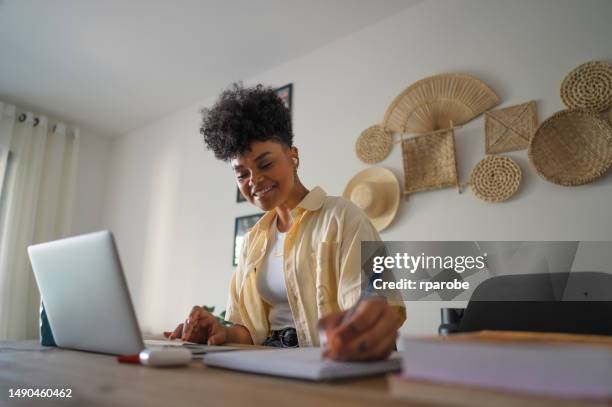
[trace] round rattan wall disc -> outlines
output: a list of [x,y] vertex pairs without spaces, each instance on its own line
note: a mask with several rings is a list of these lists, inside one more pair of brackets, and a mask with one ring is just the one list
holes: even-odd
[[522,177],[522,173],[518,164],[513,160],[507,157],[499,156],[487,156],[474,167],[471,173],[470,181],[473,192],[479,198],[488,202],[498,202],[503,201],[511,197],[517,190],[520,184]]
[[571,109],[581,109],[598,112],[601,112],[609,108],[612,104],[612,64],[601,61],[593,61],[581,65],[570,72],[564,79],[561,85],[561,99],[566,106]]
[[612,126],[606,121],[600,118],[597,113],[578,110],[568,110],[555,113],[541,124],[536,131],[530,143],[529,150],[529,158],[539,175],[551,182],[566,186],[573,186],[589,183],[606,173],[612,163]]
[[370,164],[375,164],[385,159],[390,152],[393,146],[393,142],[392,135],[384,130],[381,125],[374,125],[363,131],[356,141],[356,152],[359,159],[365,163]]

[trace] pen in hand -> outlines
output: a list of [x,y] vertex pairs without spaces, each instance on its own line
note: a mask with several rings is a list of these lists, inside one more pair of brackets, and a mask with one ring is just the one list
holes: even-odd
[[[362,303],[366,300],[371,301],[382,301],[386,302],[385,298],[374,294],[368,290],[364,290],[355,304],[335,319],[331,316],[327,318],[322,319],[319,325],[319,339],[320,345],[324,350],[323,355],[326,356],[330,339],[333,339],[337,343],[338,341],[343,342],[347,341],[346,334],[342,335],[342,331],[350,322],[360,308]],[[361,332],[358,332],[357,328],[349,325],[350,336],[354,337],[358,336]],[[334,333],[340,331],[338,334],[334,335]],[[332,338],[328,337],[330,333]]]

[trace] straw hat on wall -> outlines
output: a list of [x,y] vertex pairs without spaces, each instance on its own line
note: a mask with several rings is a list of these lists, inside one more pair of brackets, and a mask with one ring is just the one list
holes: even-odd
[[390,170],[378,167],[374,167],[362,171],[356,174],[349,182],[344,190],[343,197],[350,200],[364,211],[370,219],[372,223],[379,232],[385,229],[392,221],[396,215],[399,207],[400,197],[400,188],[398,180]]

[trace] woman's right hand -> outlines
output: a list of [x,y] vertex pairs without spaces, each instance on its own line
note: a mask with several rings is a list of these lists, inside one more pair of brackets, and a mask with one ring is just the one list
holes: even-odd
[[165,338],[174,339],[180,338],[181,340],[212,345],[220,345],[227,342],[227,329],[211,314],[203,308],[199,306],[194,306],[187,320],[183,323],[179,324],[173,332],[164,332]]

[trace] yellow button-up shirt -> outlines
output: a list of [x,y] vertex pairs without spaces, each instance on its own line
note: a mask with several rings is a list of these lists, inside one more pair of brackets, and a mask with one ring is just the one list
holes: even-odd
[[[362,286],[362,277],[360,261],[361,241],[380,241],[380,236],[363,211],[344,198],[327,196],[321,187],[315,187],[292,211],[294,221],[285,238],[283,263],[288,299],[300,346],[319,346],[318,320],[329,313],[347,309],[354,305],[360,297]],[[276,211],[268,211],[245,236],[237,268],[232,277],[225,319],[248,328],[254,344],[260,344],[270,335],[270,329],[268,316],[270,307],[257,291],[256,274],[261,265],[271,241],[272,222],[276,220]],[[405,318],[405,309],[400,304],[401,323]]]

